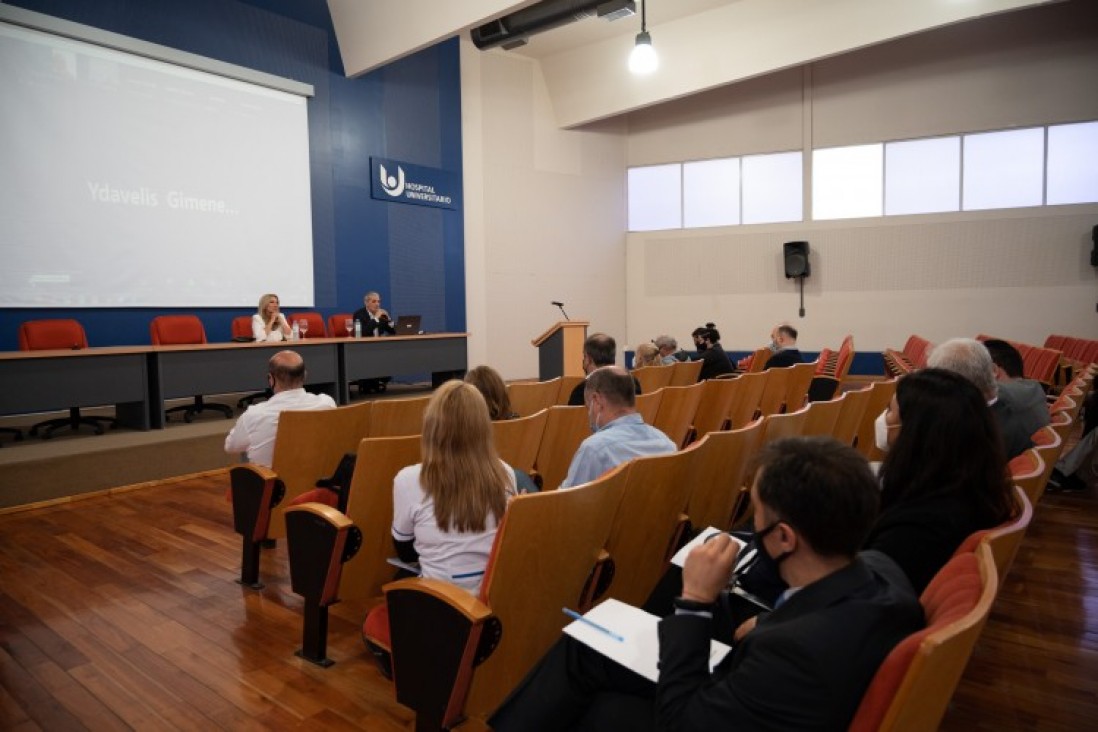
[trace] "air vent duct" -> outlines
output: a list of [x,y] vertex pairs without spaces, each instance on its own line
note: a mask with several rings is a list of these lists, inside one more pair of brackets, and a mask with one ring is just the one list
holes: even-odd
[[510,49],[521,45],[532,35],[596,15],[612,20],[635,13],[635,0],[544,0],[536,4],[499,18],[472,29],[471,38],[478,49],[485,50],[499,46]]

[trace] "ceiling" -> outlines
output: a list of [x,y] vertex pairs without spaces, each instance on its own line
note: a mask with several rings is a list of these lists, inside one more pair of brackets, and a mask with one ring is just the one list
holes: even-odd
[[[663,102],[921,32],[989,15],[1050,3],[1058,0],[650,0],[646,22],[660,60],[660,69],[650,76],[634,77],[626,70],[626,59],[640,29],[640,14],[611,22],[593,16],[533,35],[526,45],[511,51],[495,49],[475,53],[508,54],[531,59],[540,69],[559,127],[573,127]],[[327,0],[346,73],[354,77],[458,34],[467,43],[470,29],[531,5],[535,0]]]

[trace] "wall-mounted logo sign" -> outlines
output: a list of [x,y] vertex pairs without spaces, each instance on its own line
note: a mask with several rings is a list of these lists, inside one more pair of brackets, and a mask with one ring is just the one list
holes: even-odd
[[457,209],[460,205],[460,178],[455,174],[441,169],[425,167],[394,160],[371,157],[372,176],[371,189],[371,197],[378,200],[451,209]]

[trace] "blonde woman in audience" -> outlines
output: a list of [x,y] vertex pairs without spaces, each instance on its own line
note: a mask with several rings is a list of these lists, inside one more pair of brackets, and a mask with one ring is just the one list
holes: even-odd
[[633,369],[645,367],[663,365],[659,350],[653,343],[642,343],[636,347],[633,363]]
[[290,339],[291,328],[280,311],[280,304],[278,296],[272,293],[268,293],[261,296],[259,300],[256,313],[252,318],[252,329],[254,339],[259,342],[278,342]]
[[486,365],[480,365],[467,372],[464,381],[478,389],[484,398],[492,421],[507,420],[519,417],[512,408],[505,383],[499,373],[491,367]]
[[[421,442],[422,463],[403,468],[394,478],[392,539],[399,559],[409,564],[418,562],[421,576],[450,582],[476,595],[479,591],[498,526],[503,517],[509,499],[517,493],[515,472],[498,457],[492,438],[492,428],[486,403],[475,386],[453,379],[441,385],[431,397],[425,412]],[[388,637],[388,610],[384,603],[371,610],[364,623],[365,637]],[[385,673],[389,673],[389,655],[383,649],[366,642]]]

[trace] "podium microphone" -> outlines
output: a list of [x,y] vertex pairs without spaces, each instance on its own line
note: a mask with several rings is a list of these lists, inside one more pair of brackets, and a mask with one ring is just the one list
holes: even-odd
[[570,320],[563,308],[563,303],[558,301],[551,301],[551,305],[553,305],[561,309],[562,314],[566,320]]

